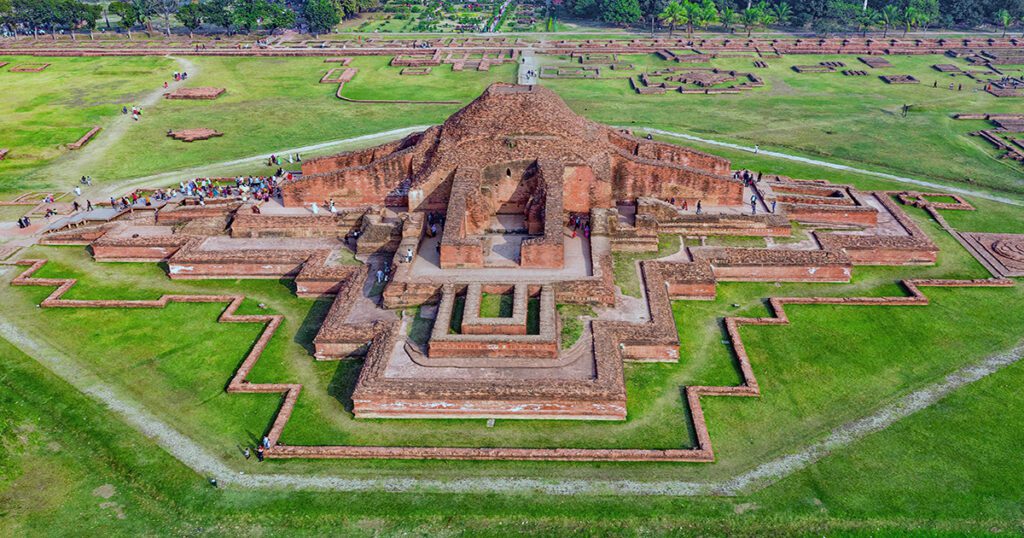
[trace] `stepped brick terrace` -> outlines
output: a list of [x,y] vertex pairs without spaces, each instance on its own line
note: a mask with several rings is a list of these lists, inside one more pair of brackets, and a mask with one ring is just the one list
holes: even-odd
[[[43,238],[49,244],[89,244],[97,261],[165,262],[170,279],[253,278],[294,279],[297,295],[335,297],[313,341],[315,360],[364,360],[351,399],[355,418],[484,418],[623,420],[628,416],[624,362],[678,362],[680,342],[670,300],[713,300],[719,281],[847,282],[861,265],[925,265],[935,263],[938,247],[899,204],[933,208],[935,194],[866,192],[847,185],[732,170],[730,160],[642,138],[581,118],[545,88],[498,83],[440,125],[385,145],[304,161],[301,175],[282,183],[277,199],[198,203],[179,197],[155,207],[117,214],[111,221],[54,231]],[[786,323],[783,303],[914,305],[928,302],[917,287],[1013,285],[1002,276],[1020,274],[1024,256],[1019,236],[957,236],[993,272],[994,279],[971,281],[906,281],[909,297],[771,299],[775,318],[726,318],[729,340],[744,377],[739,387],[687,387],[685,400],[695,425],[698,448],[679,450],[617,450],[450,449],[427,447],[306,447],[277,445],[302,385],[250,383],[245,379],[280,320],[275,318],[227,389],[232,392],[283,392],[286,398],[271,428],[269,457],[353,457],[711,461],[713,457],[699,397],[706,395],[758,396],[760,391],[736,328],[743,323]],[[685,238],[677,252],[635,265],[643,297],[624,297],[613,277],[612,256],[615,252],[657,252],[664,233]],[[43,262],[29,261],[34,266],[16,284],[61,286],[42,306],[94,306],[59,299],[75,282],[30,278]],[[594,309],[578,335],[567,331],[558,305],[587,305]],[[761,237],[763,248],[706,245],[706,237]],[[240,301],[233,297],[171,297],[180,301]],[[485,306],[500,300],[510,308],[496,315]],[[957,198],[942,209],[974,209]],[[166,302],[126,303],[122,306],[162,307]],[[223,321],[251,321],[229,311]]]

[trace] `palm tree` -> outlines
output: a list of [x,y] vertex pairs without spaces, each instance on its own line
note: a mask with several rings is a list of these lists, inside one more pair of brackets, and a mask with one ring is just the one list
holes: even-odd
[[683,12],[684,14],[683,21],[687,26],[687,32],[688,38],[692,38],[694,26],[700,21],[701,9],[700,5],[694,3],[689,0],[685,0],[682,4]]
[[856,19],[858,26],[862,31],[862,36],[865,37],[868,31],[879,23],[881,17],[877,11],[869,8],[870,9],[864,10],[858,14]]
[[747,37],[751,37],[752,29],[756,26],[761,24],[764,19],[764,13],[756,6],[745,9],[741,16],[741,23],[747,31]]
[[792,10],[788,3],[782,2],[771,7],[770,11],[771,15],[777,25],[786,26],[790,21],[792,14]]
[[730,30],[731,25],[736,21],[737,15],[734,9],[730,7],[725,7],[720,11],[719,16],[719,20],[720,22],[726,30]]
[[887,29],[894,28],[900,19],[900,13],[897,7],[891,4],[886,4],[880,12],[881,20],[884,26],[883,38],[887,36]]
[[718,21],[719,14],[717,8],[712,0],[704,0],[704,2],[700,5],[696,11],[696,17],[695,24],[700,28],[705,29],[711,25]]
[[669,34],[671,39],[674,31],[674,28],[684,20],[685,13],[681,5],[676,0],[672,0],[661,12],[658,17],[662,22],[669,25]]
[[1007,32],[1008,27],[1012,25],[1014,21],[1012,16],[1007,9],[1001,9],[995,14],[996,18],[999,23],[1003,28],[1003,32],[1002,37],[1006,38],[1005,37]]
[[902,12],[900,20],[904,27],[904,31],[903,36],[905,37],[911,28],[920,22],[920,12],[913,6],[907,6]]

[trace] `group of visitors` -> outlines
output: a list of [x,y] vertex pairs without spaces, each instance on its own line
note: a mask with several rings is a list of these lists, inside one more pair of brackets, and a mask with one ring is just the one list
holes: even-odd
[[[281,157],[277,155],[270,155],[267,162],[267,166],[280,166],[282,163]],[[298,152],[294,154],[289,154],[287,157],[287,162],[292,163],[301,162],[301,156]]]
[[188,73],[186,72],[173,72],[173,77],[175,81],[183,81],[188,79]]
[[381,266],[377,269],[376,274],[376,282],[379,284],[385,283],[389,281],[391,269],[389,261],[384,261]]
[[433,212],[428,212],[426,217],[427,221],[427,233],[428,237],[436,237],[441,230],[443,230],[445,217],[443,213]]
[[28,216],[24,216],[20,218],[19,218],[17,222],[18,227],[21,229],[27,228],[27,227],[31,226],[31,221],[29,217]]
[[[133,105],[130,110],[131,110],[132,120],[138,121],[142,113],[142,108],[136,105]],[[122,114],[126,115],[130,112],[126,105],[122,107]]]
[[570,215],[569,220],[569,225],[572,232],[572,238],[576,238],[579,230],[585,238],[589,238],[591,228],[588,215],[575,213]]

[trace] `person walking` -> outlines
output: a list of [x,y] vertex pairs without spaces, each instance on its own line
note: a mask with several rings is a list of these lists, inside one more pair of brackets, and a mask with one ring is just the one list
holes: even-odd
[[265,450],[263,446],[261,445],[257,447],[256,455],[259,462],[263,462],[264,460],[264,454]]

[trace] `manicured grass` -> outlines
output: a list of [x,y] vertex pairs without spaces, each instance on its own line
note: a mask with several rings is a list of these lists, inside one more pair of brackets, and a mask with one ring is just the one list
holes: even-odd
[[479,317],[512,317],[513,313],[513,294],[511,292],[502,294],[483,293],[481,299]]
[[[142,95],[157,88],[173,70],[175,62],[161,57],[85,58],[42,58],[0,55],[0,62],[11,62],[0,73],[0,92],[3,96],[4,112],[0,117],[0,132],[4,133],[0,147],[12,150],[6,159],[0,162],[0,191],[23,191],[55,184],[66,185],[76,180],[72,177],[25,178],[44,164],[53,161],[68,152],[64,146],[77,140],[95,125],[102,126],[119,115],[122,105],[130,105]],[[45,71],[34,73],[12,73],[7,70],[19,63],[52,63]]]
[[[542,81],[561,95],[574,110],[596,121],[623,126],[647,126],[688,133],[924,179],[1023,194],[1019,165],[996,157],[996,152],[970,133],[985,126],[985,122],[952,120],[956,112],[1013,112],[1014,102],[980,92],[934,89],[928,82],[945,78],[929,66],[951,60],[940,56],[894,56],[894,68],[871,72],[913,74],[926,83],[908,86],[886,85],[875,77],[844,77],[840,74],[796,74],[790,65],[829,60],[858,65],[853,56],[792,56],[770,62],[771,68],[755,71],[766,79],[767,86],[737,95],[635,95],[624,78]],[[226,87],[229,92],[213,102],[163,101],[146,109],[144,120],[130,126],[128,135],[88,169],[98,183],[222,161],[415,125],[440,123],[460,106],[343,103],[334,97],[335,85],[318,85],[319,77],[330,67],[318,58],[189,58],[198,69],[189,85]],[[64,152],[56,146],[74,140],[92,125],[103,125],[116,116],[121,104],[157,87],[177,63],[163,58],[55,58],[51,67],[42,73],[0,77],[0,90],[21,100],[6,121],[25,138],[13,138],[11,160],[0,163],[0,191],[19,191],[65,184],[54,159]],[[428,77],[403,77],[387,64],[391,57],[356,57],[352,64],[359,72],[343,93],[356,99],[471,100],[490,82],[515,79],[515,64],[493,66],[489,72],[452,72],[449,65],[436,67]],[[226,133],[224,137],[187,145],[165,137],[166,129],[209,126]],[[651,55],[624,55],[619,61],[634,63],[639,71],[671,65]],[[752,71],[752,58],[725,58],[712,61],[714,67]],[[753,156],[738,155],[734,167],[744,166]],[[903,104],[914,105],[907,119],[898,113]],[[263,171],[258,166],[229,173]],[[778,171],[806,169],[788,164]],[[14,128],[33,124],[39,129]]]
[[[770,61],[770,69],[753,69],[754,57],[714,59],[708,66],[756,73],[764,79],[767,86],[733,95],[636,95],[624,77],[593,80],[544,79],[542,83],[558,92],[574,110],[600,122],[624,126],[645,126],[782,151],[915,177],[984,186],[1019,194],[1024,193],[1020,166],[997,158],[994,149],[969,133],[985,127],[986,122],[953,120],[951,116],[959,112],[1015,112],[1017,104],[977,90],[982,86],[968,80],[962,93],[941,88],[951,78],[933,71],[931,64],[955,62],[964,67],[968,64],[937,55],[887,57],[894,67],[877,71],[860,65],[855,56],[793,55]],[[846,77],[839,73],[799,74],[792,71],[791,65],[816,63],[822,61],[844,61],[849,68],[870,70],[870,77]],[[620,61],[635,64],[640,71],[679,65],[662,61],[653,55],[621,55]],[[881,74],[912,74],[923,82],[918,85],[887,85],[876,77]],[[906,119],[899,112],[904,103],[913,105]],[[940,81],[940,89],[931,88],[934,80]]]
[[[1022,473],[1017,432],[1024,421],[1024,401],[1018,388],[1024,381],[1024,368],[1019,363],[967,387],[885,430],[838,450],[808,468],[761,491],[737,497],[669,497],[568,495],[395,493],[216,489],[111,415],[111,411],[68,386],[5,341],[0,341],[0,435],[5,457],[0,459],[0,522],[8,533],[19,535],[114,534],[184,534],[198,531],[215,535],[257,532],[342,532],[349,535],[414,533],[443,534],[453,529],[483,536],[518,534],[718,534],[741,535],[788,534],[848,534],[883,535],[913,533],[1022,532],[1021,482],[1007,478]],[[463,475],[479,476],[483,469],[475,464],[452,462],[446,466]]]
[[680,237],[676,235],[660,234],[658,240],[658,252],[616,252],[612,253],[614,281],[620,288],[623,294],[635,297],[641,297],[641,289],[639,277],[637,273],[636,262],[643,260],[663,257],[677,252],[680,247]]

